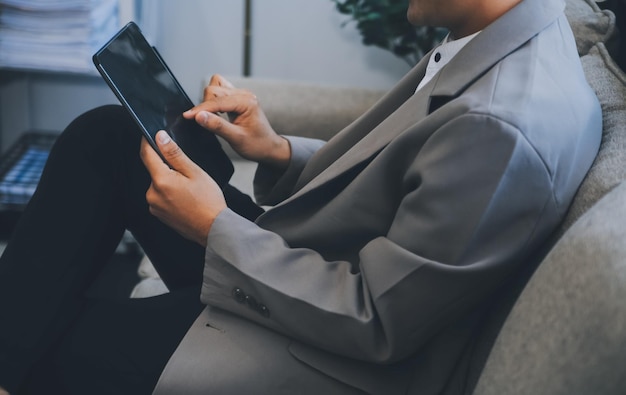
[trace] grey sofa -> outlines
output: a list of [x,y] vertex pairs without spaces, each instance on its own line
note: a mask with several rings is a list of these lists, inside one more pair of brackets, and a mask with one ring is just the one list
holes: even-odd
[[[588,80],[600,100],[604,117],[602,146],[595,162],[580,188],[575,199],[544,260],[534,272],[528,272],[510,292],[494,315],[488,329],[498,336],[485,333],[485,341],[496,341],[484,348],[489,351],[468,365],[478,379],[474,395],[507,394],[569,394],[626,394],[626,182],[626,76],[614,61],[608,49],[619,48],[614,14],[600,9],[593,0],[567,0],[566,12],[575,34],[579,53]],[[234,78],[234,84],[255,91],[273,126],[281,133],[327,139],[359,115],[382,95],[380,91],[319,86],[304,84]],[[245,190],[255,168],[244,162],[237,162],[237,176]],[[149,288],[136,290],[135,296],[145,296],[151,292]],[[145,281],[159,281],[152,278]]]
[[576,35],[579,53],[588,80],[600,100],[603,112],[603,136],[599,154],[582,184],[558,233],[556,242],[523,289],[506,319],[492,348],[474,394],[626,394],[626,182],[626,76],[615,62],[607,48],[619,48],[618,33],[615,29],[615,16],[609,12],[601,12],[592,0],[568,0],[568,17]]

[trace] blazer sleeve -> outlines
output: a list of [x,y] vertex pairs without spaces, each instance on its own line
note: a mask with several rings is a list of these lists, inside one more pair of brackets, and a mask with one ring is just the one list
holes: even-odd
[[256,201],[262,205],[274,205],[285,199],[292,191],[301,173],[311,156],[326,143],[322,140],[293,136],[284,136],[289,142],[291,149],[291,158],[287,169],[282,172],[278,172],[270,166],[258,165],[254,180],[254,192]]
[[201,298],[204,303],[230,311],[306,343],[345,356],[377,363],[390,363],[411,355],[441,328],[465,314],[488,296],[517,263],[525,258],[537,234],[543,234],[557,223],[550,174],[532,146],[514,126],[489,116],[473,115],[454,119],[434,133],[403,175],[403,185],[396,186],[402,193],[387,233],[371,239],[358,252],[358,270],[352,270],[353,265],[346,261],[327,261],[315,250],[303,248],[291,248],[281,236],[244,219],[227,209],[218,216],[209,234]]

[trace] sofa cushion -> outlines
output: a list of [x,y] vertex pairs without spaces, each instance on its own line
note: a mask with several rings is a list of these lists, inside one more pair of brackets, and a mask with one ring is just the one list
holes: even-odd
[[603,43],[597,43],[581,60],[589,83],[598,97],[602,108],[603,118],[603,133],[601,146],[595,161],[579,189],[572,204],[561,229],[561,234],[572,224],[590,207],[604,195],[622,181],[626,179],[626,75],[615,63],[608,53]]
[[626,387],[624,368],[626,364],[626,212],[626,183],[622,183],[585,214],[560,240],[539,267],[525,288],[500,332],[475,391],[473,395],[508,394],[558,395],[583,394],[623,394]]
[[573,31],[576,41],[578,51],[581,56],[587,54],[590,48],[598,42],[607,42],[616,36],[615,25],[615,15],[609,11],[600,9],[594,0],[566,0],[566,6],[565,13]]

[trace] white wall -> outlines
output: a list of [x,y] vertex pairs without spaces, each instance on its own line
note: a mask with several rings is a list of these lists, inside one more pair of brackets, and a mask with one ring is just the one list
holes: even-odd
[[160,52],[192,100],[201,97],[204,76],[216,73],[240,75],[242,71],[244,11],[244,0],[146,0],[150,1],[158,1],[160,5],[159,19],[155,41]]
[[347,17],[335,10],[334,2],[328,0],[253,0],[253,55],[252,68],[254,76],[293,80],[301,80],[339,85],[387,88],[391,86],[409,70],[409,65],[389,52],[375,47],[367,47],[361,44],[361,38],[353,22],[341,28]]
[[[256,77],[314,82],[327,84],[381,88],[389,88],[410,69],[406,63],[389,52],[377,48],[364,46],[353,23],[341,27],[347,17],[338,13],[331,0],[252,0],[252,75]],[[190,96],[198,97],[205,77],[211,74],[242,75],[244,0],[158,0],[161,11],[156,42],[165,59],[178,77]]]

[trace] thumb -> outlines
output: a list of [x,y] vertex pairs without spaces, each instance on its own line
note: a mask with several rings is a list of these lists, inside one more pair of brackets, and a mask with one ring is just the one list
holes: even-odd
[[188,178],[190,176],[195,172],[198,167],[182,150],[175,141],[173,141],[166,131],[162,130],[157,132],[156,136],[156,143],[163,157],[170,167]]

